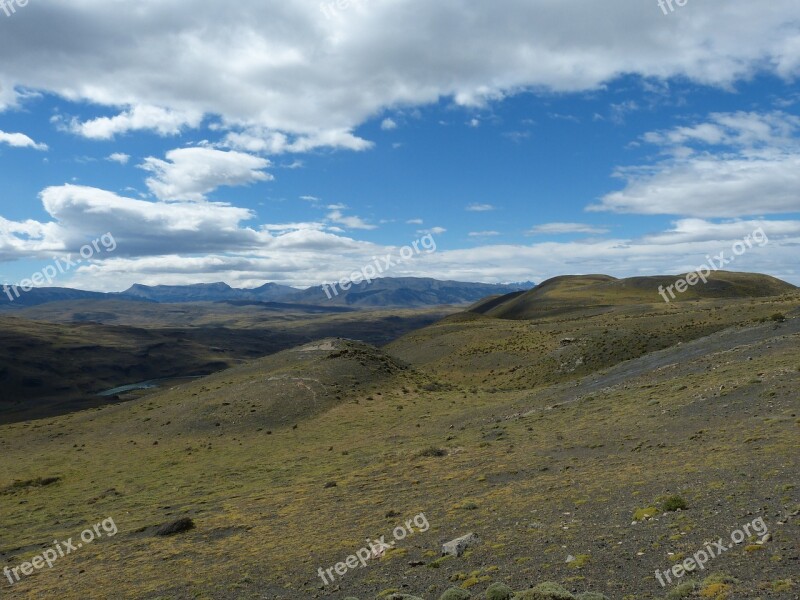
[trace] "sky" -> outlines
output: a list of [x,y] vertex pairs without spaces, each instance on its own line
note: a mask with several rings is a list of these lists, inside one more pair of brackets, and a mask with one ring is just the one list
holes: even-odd
[[6,0],[0,10],[0,281],[11,285],[60,266],[44,285],[119,292],[134,284],[186,284],[224,281],[235,287],[255,287],[269,281],[303,288],[339,279],[428,235],[436,247],[393,267],[386,275],[487,282],[539,281],[562,274],[603,273],[619,277],[687,273],[723,253],[727,270],[764,272],[800,285],[800,192],[800,2],[771,0],[768,10],[752,0],[667,2],[655,0],[436,0],[241,0],[229,3],[194,0],[31,0],[22,6]]

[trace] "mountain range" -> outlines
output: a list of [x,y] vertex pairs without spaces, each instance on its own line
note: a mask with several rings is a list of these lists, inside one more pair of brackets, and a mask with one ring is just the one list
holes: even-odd
[[223,282],[206,284],[149,286],[136,283],[124,292],[114,293],[91,292],[66,288],[35,288],[16,297],[11,293],[0,294],[0,309],[8,309],[35,306],[51,302],[67,300],[81,300],[118,299],[162,303],[212,302],[255,303],[287,303],[305,305],[368,308],[388,307],[397,308],[412,308],[450,304],[455,305],[472,303],[488,296],[503,295],[532,288],[534,284],[530,282],[511,284],[491,284],[435,280],[428,278],[382,278],[369,283],[354,284],[348,291],[337,289],[337,294],[325,292],[323,286],[314,286],[304,290],[269,282],[255,289],[235,288]]

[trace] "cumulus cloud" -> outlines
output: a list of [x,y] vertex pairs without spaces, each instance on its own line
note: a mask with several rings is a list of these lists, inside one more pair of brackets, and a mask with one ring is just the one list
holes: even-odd
[[12,147],[19,148],[31,148],[37,150],[44,151],[48,150],[48,146],[43,143],[36,143],[33,139],[26,135],[21,133],[8,133],[0,130],[0,144],[6,144]]
[[27,258],[35,257],[64,249],[64,245],[59,236],[59,227],[56,223],[45,224],[32,220],[20,222],[12,221],[0,216],[0,260],[5,262]]
[[800,221],[794,220],[740,220],[721,222],[716,222],[703,219],[682,219],[673,223],[673,228],[665,232],[644,236],[643,241],[648,243],[676,245],[699,242],[716,242],[721,243],[734,239],[742,239],[759,229],[763,230],[773,237],[783,237],[800,235]]
[[607,194],[589,210],[644,214],[670,214],[703,218],[724,217],[740,217],[799,212],[800,205],[800,118],[780,112],[763,114],[738,112],[734,113],[715,113],[706,121],[665,131],[649,132],[642,137],[645,141],[660,146],[667,158],[655,164],[620,168],[615,175],[626,183],[622,190]]
[[321,223],[266,224],[252,227],[245,225],[256,217],[252,211],[223,203],[207,202],[160,202],[129,198],[98,188],[73,185],[47,187],[40,195],[42,206],[51,219],[47,222],[29,221],[17,222],[0,217],[0,259],[49,258],[52,252],[74,252],[88,241],[110,231],[119,245],[113,256],[128,260],[145,259],[149,262],[152,257],[209,254],[259,256],[279,251],[284,261],[292,262],[292,251],[310,251],[333,254],[372,245],[324,231],[328,226]]
[[334,223],[340,224],[347,229],[373,230],[378,227],[357,216],[347,216],[342,213],[342,209],[347,208],[343,205],[332,205],[328,207],[332,211],[327,215],[327,219]]
[[134,131],[150,130],[162,136],[179,135],[184,128],[197,128],[202,120],[202,114],[196,111],[179,111],[144,105],[137,105],[113,117],[102,117],[82,122],[73,118],[66,127],[71,132],[89,139],[102,140],[109,140],[118,135]]
[[[75,252],[82,245],[104,233],[113,233],[118,249],[82,266],[62,283],[90,289],[120,290],[135,282],[152,284],[224,281],[239,286],[255,286],[269,280],[297,286],[313,285],[345,275],[370,261],[374,255],[397,251],[395,247],[355,240],[335,232],[324,222],[248,225],[256,216],[249,210],[212,202],[159,202],[127,198],[96,188],[69,185],[46,188],[40,196],[50,222],[0,220],[0,258],[7,260],[26,258],[50,260],[54,252]],[[681,219],[666,231],[639,238],[595,239],[565,242],[546,242],[523,245],[482,244],[470,249],[451,250],[439,245],[439,251],[401,266],[393,275],[494,282],[533,279],[537,281],[565,273],[603,272],[619,276],[685,272],[703,264],[707,255],[731,248],[731,244],[761,227],[770,240],[766,248],[755,247],[738,259],[733,269],[766,272],[800,284],[800,272],[793,268],[800,239],[800,222],[759,219],[725,221]],[[419,233],[444,233],[442,227]]]
[[350,131],[340,130],[329,130],[310,135],[290,136],[283,133],[255,127],[251,127],[245,130],[228,132],[219,146],[225,148],[229,148],[263,154],[278,154],[307,152],[321,148],[344,149],[354,151],[364,151],[373,147],[373,143],[353,135]]
[[273,176],[263,170],[271,166],[270,160],[248,154],[234,151],[225,151],[204,147],[195,147],[171,150],[166,155],[166,161],[149,156],[140,167],[154,175],[145,181],[149,189],[159,199],[165,201],[204,201],[207,195],[222,186],[242,186],[256,182],[273,180]]
[[269,240],[266,236],[241,225],[255,216],[249,210],[220,203],[175,202],[167,203],[126,198],[105,190],[86,186],[64,185],[46,188],[40,195],[44,209],[52,218],[54,222],[43,226],[42,238],[64,250],[73,250],[102,233],[111,232],[118,243],[117,254],[153,256],[163,254],[253,250]]
[[[794,0],[773,0],[768,11],[750,0],[730,0],[722,12],[714,5],[699,3],[666,19],[653,4],[613,0],[603,1],[603,27],[597,27],[597,15],[580,0],[545,2],[504,0],[499,4],[476,4],[467,0],[373,2],[330,19],[303,0],[243,0],[230,4],[178,1],[125,3],[96,0],[68,3],[43,0],[26,11],[25,27],[8,27],[0,39],[0,55],[16,57],[0,64],[0,107],[24,101],[19,90],[35,89],[121,111],[117,115],[70,123],[78,134],[102,140],[133,130],[148,129],[164,136],[197,124],[202,115],[218,115],[224,127],[245,135],[252,126],[268,147],[303,151],[328,144],[362,149],[370,144],[353,133],[360,124],[391,107],[433,104],[444,98],[465,106],[480,106],[531,88],[562,92],[593,90],[625,73],[662,80],[676,76],[707,85],[726,86],[764,71],[789,80],[800,74],[800,32],[786,25],[800,19],[800,5]],[[233,135],[228,142],[253,153],[253,142]],[[31,31],[70,31],[70,35],[31,35]],[[285,144],[274,133],[288,135]],[[429,52],[432,39],[437,52]]]
[[[0,35],[0,55],[15,57],[0,63],[0,110],[25,104],[34,93],[52,93],[76,104],[83,117],[55,122],[89,140],[108,140],[136,131],[171,137],[208,122],[221,139],[214,146],[175,149],[162,158],[145,158],[148,188],[159,202],[126,198],[105,190],[71,185],[46,188],[41,197],[51,220],[17,222],[0,218],[0,259],[9,260],[69,250],[111,230],[120,244],[112,259],[81,269],[87,287],[226,280],[235,285],[273,280],[300,285],[322,282],[360,266],[386,247],[349,239],[343,229],[374,229],[368,221],[333,208],[322,221],[256,225],[252,211],[207,200],[220,186],[240,186],[271,179],[266,156],[337,148],[360,151],[373,147],[357,130],[368,120],[442,101],[476,109],[526,91],[565,92],[593,91],[626,74],[657,89],[672,77],[732,89],[737,82],[766,74],[794,81],[800,73],[800,33],[793,24],[800,20],[800,4],[795,0],[772,0],[769,11],[751,0],[728,0],[726,10],[701,2],[663,19],[655,4],[605,0],[601,9],[590,10],[582,0],[551,2],[508,0],[493,4],[464,0],[372,2],[327,18],[314,6],[299,0],[241,0],[235,3],[82,1],[69,3],[41,0],[26,9],[25,20]],[[740,266],[798,280],[792,266],[800,240],[795,221],[770,221],[763,215],[798,212],[800,179],[797,118],[781,112],[761,113],[716,113],[701,121],[646,134],[640,141],[658,149],[656,163],[620,168],[621,190],[604,196],[593,210],[678,215],[670,230],[643,237],[446,249],[409,264],[395,274],[484,281],[539,279],[567,272],[652,273],[688,270],[758,224],[770,234],[769,252],[748,252]],[[640,106],[623,101],[607,108],[606,119],[620,121]],[[0,134],[2,143],[46,150],[23,134]],[[562,224],[580,227],[564,233],[600,233],[582,224]],[[603,27],[597,27],[597,10],[603,11]]]
[[706,146],[728,146],[741,149],[772,148],[800,148],[800,141],[797,136],[800,131],[800,117],[780,111],[761,113],[740,111],[732,113],[712,113],[707,121],[690,126],[683,126],[664,131],[649,132],[642,137],[646,142],[670,148],[691,148],[691,144]]
[[437,226],[429,229],[418,230],[417,233],[423,235],[428,234],[435,235],[439,235],[447,232],[447,229],[442,227]]
[[107,160],[111,162],[115,162],[122,165],[126,165],[130,159],[130,155],[124,153],[116,152],[118,153],[113,153],[107,157],[106,161]]

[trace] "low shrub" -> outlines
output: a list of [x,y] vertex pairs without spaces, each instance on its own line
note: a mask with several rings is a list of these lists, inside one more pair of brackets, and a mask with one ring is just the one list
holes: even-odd
[[662,504],[662,508],[663,512],[674,512],[678,510],[684,510],[688,509],[688,504],[685,499],[677,495],[673,495],[668,497],[664,500]]
[[450,588],[443,593],[438,600],[467,600],[471,598],[471,594],[463,589],[457,588]]
[[494,583],[486,590],[485,594],[486,600],[510,600],[514,594],[512,589],[508,586],[502,583]]

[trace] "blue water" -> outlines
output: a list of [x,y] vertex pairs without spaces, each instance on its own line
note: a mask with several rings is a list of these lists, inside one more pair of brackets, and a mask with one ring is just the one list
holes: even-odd
[[165,379],[151,380],[138,383],[130,384],[117,387],[96,394],[101,397],[111,396],[137,390],[144,390],[156,388],[166,382],[176,382],[186,380],[198,379],[201,376],[186,376],[188,377],[169,378]]
[[158,383],[155,381],[147,381],[139,383],[126,385],[110,389],[99,393],[98,396],[105,397],[119,394],[131,391],[138,390],[150,389],[158,387]]

